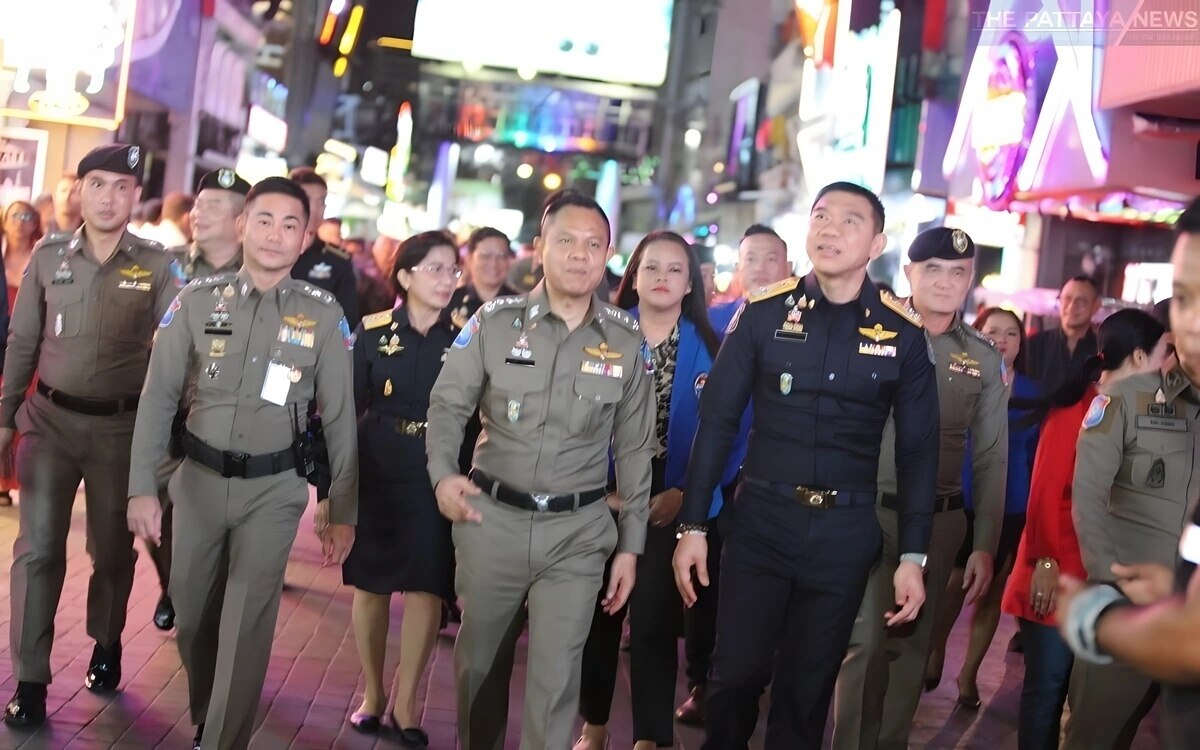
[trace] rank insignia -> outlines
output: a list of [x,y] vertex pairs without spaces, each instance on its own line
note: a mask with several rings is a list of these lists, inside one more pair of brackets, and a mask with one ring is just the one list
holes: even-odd
[[894,358],[898,356],[898,351],[897,346],[875,343],[859,342],[858,353],[862,355],[876,356]]
[[400,341],[397,335],[394,334],[389,338],[385,336],[380,336],[378,348],[378,351],[386,356],[393,356],[401,351],[405,348],[400,345]]
[[977,379],[981,378],[981,372],[978,368],[980,363],[976,360],[972,359],[967,352],[950,354],[952,362],[947,366],[950,372],[958,374],[964,374],[970,377]]
[[206,334],[219,335],[231,335],[232,329],[228,307],[223,297],[218,297],[212,313],[210,315],[204,330]]
[[73,283],[73,274],[70,266],[68,260],[64,257],[55,273],[51,284],[62,284]]
[[1154,403],[1157,404],[1166,404],[1166,398],[1165,393],[1161,387],[1155,392]]
[[516,400],[509,400],[507,403],[507,419],[510,423],[514,423],[519,419],[520,413],[520,402]]
[[135,263],[131,268],[120,269],[120,274],[129,279],[136,281],[151,276],[152,272],[142,268]]
[[581,372],[587,374],[595,375],[605,377],[620,378],[623,374],[623,366],[589,361],[583,361],[581,364]]
[[514,358],[523,359],[528,359],[532,358],[532,353],[526,332],[522,332],[510,351],[510,356]]
[[785,321],[782,325],[781,330],[796,333],[802,333],[804,329],[801,322],[802,314],[802,308],[800,304],[795,304],[788,313]]
[[583,350],[587,355],[598,358],[602,361],[610,359],[619,359],[623,357],[622,353],[610,350],[607,342],[603,342],[597,347],[584,347]]
[[1084,417],[1082,424],[1084,429],[1094,428],[1101,423],[1105,415],[1105,411],[1111,400],[1109,396],[1102,394],[1098,394],[1092,401]]
[[457,309],[451,312],[450,317],[452,324],[459,328],[464,328],[469,318],[469,309],[465,304]]
[[210,343],[210,349],[209,356],[215,358],[225,357],[226,349],[225,340],[221,338],[213,338]]
[[885,330],[881,324],[875,324],[874,328],[862,327],[858,328],[859,333],[877,343],[889,340],[899,336],[898,332]]
[[782,395],[788,395],[791,391],[793,383],[793,376],[789,373],[781,373],[779,380],[779,390]]
[[[364,330],[369,330],[387,325],[392,322],[392,311],[388,310],[368,315],[363,317],[361,322]],[[395,331],[395,326],[391,329]]]

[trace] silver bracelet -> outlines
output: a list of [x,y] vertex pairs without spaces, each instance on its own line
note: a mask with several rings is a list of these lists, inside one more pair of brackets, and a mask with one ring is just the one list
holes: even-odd
[[1096,625],[1100,616],[1106,611],[1115,606],[1124,606],[1132,603],[1117,589],[1107,584],[1088,588],[1080,592],[1072,602],[1069,611],[1065,613],[1065,640],[1078,657],[1094,664],[1104,665],[1113,663],[1113,658],[1101,652],[1096,641]]

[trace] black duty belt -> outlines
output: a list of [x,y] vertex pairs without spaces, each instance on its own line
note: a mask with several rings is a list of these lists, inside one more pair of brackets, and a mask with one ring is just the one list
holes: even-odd
[[608,492],[603,488],[571,494],[554,495],[539,493],[528,493],[517,490],[478,470],[471,470],[470,479],[485,492],[500,502],[523,510],[554,513],[573,511],[586,506],[605,497]]
[[831,490],[764,480],[743,476],[742,481],[794,499],[796,503],[805,507],[820,509],[828,509],[836,507],[850,507],[875,504],[875,494],[871,492]]
[[244,478],[248,479],[274,475],[296,468],[295,450],[290,448],[270,454],[252,455],[245,453],[219,450],[205,443],[189,431],[185,431],[182,440],[183,449],[188,458],[220,474],[225,478]]
[[[962,491],[940,496],[938,496],[935,501],[934,513],[963,509],[964,505],[964,496]],[[897,495],[890,493],[882,493],[881,498],[881,504],[886,508],[897,511],[901,511],[901,506]]]
[[120,399],[95,399],[72,396],[49,386],[40,380],[36,385],[37,391],[53,403],[62,408],[78,413],[91,416],[112,416],[136,411],[139,399],[139,395]]

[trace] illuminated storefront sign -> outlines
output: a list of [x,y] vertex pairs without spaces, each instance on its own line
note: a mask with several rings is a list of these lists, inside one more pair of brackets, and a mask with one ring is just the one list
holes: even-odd
[[984,204],[992,208],[1004,208],[1011,200],[1016,188],[1016,179],[1025,157],[1036,120],[1036,104],[1032,90],[1033,84],[1022,37],[1015,34],[993,49],[992,68],[987,80],[987,92],[977,106],[971,132],[971,144],[977,156],[980,171]]
[[[136,0],[41,0],[29,3],[4,3],[5,22],[0,26],[0,64],[13,79],[13,94],[6,107],[0,109],[0,116],[84,125],[115,130],[123,119],[128,80]],[[95,104],[102,99],[102,110],[111,108],[112,114],[98,115]]]

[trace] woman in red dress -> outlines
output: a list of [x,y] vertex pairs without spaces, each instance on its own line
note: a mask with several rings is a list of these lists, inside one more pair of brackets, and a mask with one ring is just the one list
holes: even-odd
[[[23,201],[14,201],[4,213],[3,233],[0,237],[0,253],[3,257],[7,289],[7,310],[10,320],[18,288],[35,245],[42,235],[40,217],[33,205]],[[12,502],[11,491],[19,489],[15,467],[15,454],[18,439],[15,435],[8,448],[0,452],[0,506],[10,506]]]
[[1051,408],[1043,424],[1034,463],[1025,526],[1002,602],[1002,611],[1017,617],[1025,657],[1025,674],[1019,711],[1018,750],[1054,749],[1059,747],[1060,723],[1073,663],[1073,654],[1057,630],[1055,594],[1060,573],[1083,580],[1086,576],[1072,519],[1072,490],[1078,434],[1095,396],[1110,389],[1114,383],[1131,375],[1159,370],[1166,356],[1167,344],[1163,326],[1143,311],[1128,309],[1112,314],[1098,329],[1098,354],[1086,360],[1081,378],[1069,381],[1048,398]]

